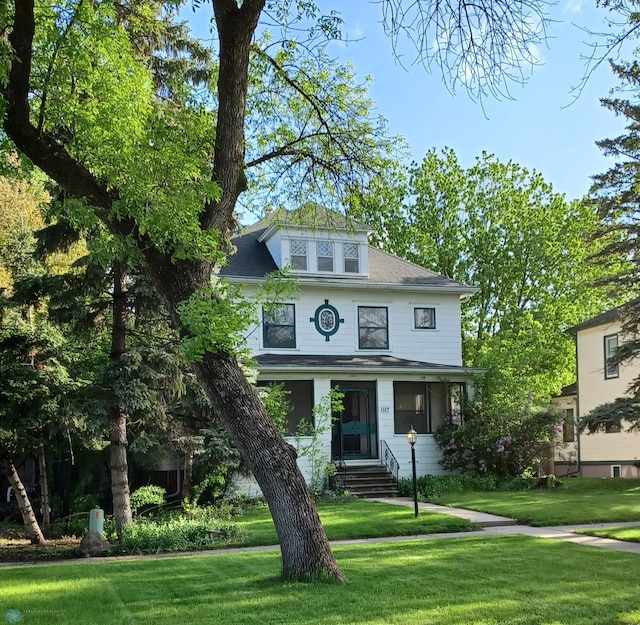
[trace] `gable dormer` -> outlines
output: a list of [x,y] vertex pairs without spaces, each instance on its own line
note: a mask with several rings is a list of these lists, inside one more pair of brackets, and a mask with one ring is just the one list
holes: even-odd
[[368,278],[368,236],[372,229],[361,225],[336,212],[312,205],[307,205],[296,211],[287,212],[264,231],[257,241],[265,244],[278,268],[290,267],[293,273],[302,276],[345,278]]

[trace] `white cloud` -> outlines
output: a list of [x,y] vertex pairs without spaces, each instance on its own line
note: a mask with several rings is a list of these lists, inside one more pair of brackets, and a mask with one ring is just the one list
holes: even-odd
[[563,13],[578,14],[582,13],[582,0],[566,0],[562,9]]

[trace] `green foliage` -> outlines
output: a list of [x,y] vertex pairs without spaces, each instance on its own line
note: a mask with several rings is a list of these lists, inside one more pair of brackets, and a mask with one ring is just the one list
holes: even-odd
[[331,465],[330,459],[323,450],[323,435],[332,428],[334,416],[344,410],[343,402],[344,394],[336,387],[329,390],[329,394],[323,397],[316,404],[313,409],[314,425],[306,431],[301,427],[295,437],[295,444],[299,457],[308,457],[310,465],[310,489],[317,494],[327,490],[330,481]]
[[198,520],[183,518],[165,520],[147,520],[130,524],[124,526],[119,540],[112,550],[114,553],[133,554],[155,553],[171,551],[185,551],[201,549],[210,549],[237,537],[239,533],[238,525],[225,521],[218,521],[214,519]]
[[502,405],[513,398],[517,402],[530,393],[537,400],[545,400],[575,379],[575,358],[573,340],[564,331],[569,327],[607,309],[612,304],[604,289],[594,287],[594,281],[611,272],[612,267],[593,267],[586,259],[602,245],[589,241],[599,225],[594,206],[578,202],[569,202],[538,174],[511,162],[505,164],[484,152],[469,169],[462,168],[453,150],[446,149],[441,153],[430,150],[421,163],[412,166],[405,181],[397,178],[358,204],[356,217],[376,227],[379,244],[389,251],[460,282],[478,287],[479,291],[464,304],[462,310],[464,365],[490,370],[485,384],[491,384],[490,400]]
[[638,432],[640,429],[640,400],[636,397],[621,397],[613,401],[600,405],[584,416],[580,417],[578,425],[580,432],[586,432],[592,434],[599,432],[604,432],[613,427],[621,429],[628,432]]
[[179,310],[182,328],[186,335],[182,341],[183,356],[188,363],[200,362],[206,352],[229,354],[239,354],[245,350],[245,342],[242,332],[257,322],[255,305],[243,296],[240,289],[223,280],[218,280],[215,285],[197,290],[187,301],[181,303]]
[[[433,501],[443,494],[450,493],[471,491],[476,492],[484,492],[523,491],[540,487],[540,480],[531,474],[519,477],[502,477],[491,474],[465,473],[459,475],[447,476],[435,476],[429,475],[418,478],[417,483],[418,496],[421,501]],[[413,497],[413,485],[412,480],[404,478],[399,481],[399,491],[402,496]],[[557,488],[562,484],[552,476],[546,476],[544,488]]]
[[463,406],[462,414],[447,418],[434,434],[434,438],[443,455],[440,463],[446,470],[509,477],[521,477],[537,469],[540,459],[549,453],[550,445],[561,420],[560,412],[549,406],[536,405],[530,398],[515,411],[509,406],[500,411],[492,405],[488,407],[480,401],[470,402]]
[[164,504],[166,493],[165,489],[159,486],[151,485],[138,488],[130,494],[130,505],[133,513],[136,514],[140,508],[151,505],[160,506]]

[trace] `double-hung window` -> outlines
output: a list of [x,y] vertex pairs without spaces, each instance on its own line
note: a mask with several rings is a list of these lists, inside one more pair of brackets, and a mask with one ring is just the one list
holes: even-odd
[[619,376],[619,365],[616,359],[617,358],[618,342],[618,334],[604,336],[604,365],[605,379],[618,378]]
[[276,304],[263,309],[263,346],[266,348],[296,348],[295,322],[295,304]]
[[307,241],[303,239],[292,239],[290,242],[290,264],[295,269],[307,271],[308,263]]
[[360,273],[359,258],[359,245],[356,243],[343,243],[344,273]]
[[317,270],[325,272],[334,272],[334,247],[333,242],[329,241],[316,241],[317,266]]
[[358,313],[359,343],[359,349],[389,349],[388,323],[388,307],[358,306]]

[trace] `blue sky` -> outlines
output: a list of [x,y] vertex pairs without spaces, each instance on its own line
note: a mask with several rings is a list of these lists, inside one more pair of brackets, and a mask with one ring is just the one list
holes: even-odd
[[[611,163],[595,145],[595,141],[620,134],[624,126],[623,121],[604,109],[599,102],[616,83],[607,64],[600,65],[575,101],[570,89],[579,83],[584,72],[583,55],[588,54],[587,36],[578,26],[597,31],[605,30],[606,11],[595,7],[595,0],[561,0],[553,9],[548,42],[534,50],[540,62],[525,85],[512,84],[511,90],[512,100],[485,99],[482,105],[472,101],[463,89],[451,95],[436,70],[431,75],[420,65],[411,65],[411,58],[407,53],[401,65],[394,57],[390,41],[382,30],[380,4],[357,0],[321,0],[321,6],[339,9],[344,20],[343,34],[358,42],[331,44],[330,52],[341,60],[353,62],[358,77],[370,76],[373,80],[370,93],[379,113],[388,119],[391,133],[403,136],[408,142],[414,159],[420,161],[428,149],[449,147],[455,150],[463,166],[470,166],[483,150],[494,154],[502,161],[512,160],[527,168],[539,171],[555,188],[570,199],[579,198],[589,190],[590,176],[608,169]],[[191,18],[201,29],[211,10],[204,6]]]

